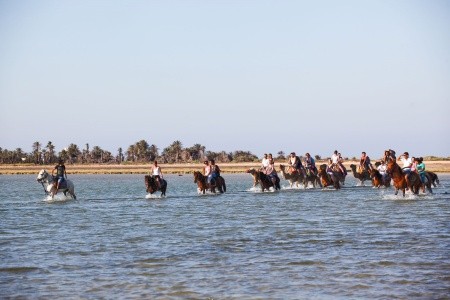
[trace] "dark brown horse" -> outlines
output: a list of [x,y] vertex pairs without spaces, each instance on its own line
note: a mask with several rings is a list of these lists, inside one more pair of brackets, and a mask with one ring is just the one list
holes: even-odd
[[380,186],[389,187],[390,187],[391,177],[387,173],[384,178],[377,169],[372,169],[370,173],[370,177],[372,178],[372,182],[373,186],[379,188]]
[[440,184],[437,174],[433,172],[427,171],[426,172],[427,176],[431,182],[431,184],[435,187],[437,187],[437,184]]
[[405,191],[408,187],[414,194],[418,194],[419,190],[422,185],[419,175],[414,172],[410,172],[409,179],[410,182],[409,187],[405,178],[405,174],[397,163],[393,160],[389,160],[387,164],[387,173],[391,176],[394,183],[395,191],[395,195],[397,195],[399,190],[402,190],[403,194],[403,198],[405,195]]
[[274,187],[275,190],[279,190],[281,189],[280,184],[280,180],[278,176],[274,177],[271,177],[267,175],[260,171],[258,171],[254,169],[250,169],[246,171],[246,172],[251,174],[253,178],[253,187],[260,183],[263,193],[265,189],[269,191],[270,187]]
[[318,175],[321,181],[321,183],[323,187],[332,186],[336,189],[341,189],[340,182],[337,172],[333,171],[331,175],[326,172],[326,167],[328,167],[324,164],[323,164],[319,167],[318,174]]
[[219,192],[222,193],[226,192],[226,186],[224,178],[220,176],[210,183],[207,182],[207,176],[205,176],[200,172],[195,170],[194,175],[194,183],[196,183],[198,187],[199,191],[205,194],[206,190],[209,189],[212,193],[216,193],[216,188],[218,188]]
[[157,191],[161,191],[161,196],[165,196],[166,195],[167,185],[167,181],[163,179],[159,180],[162,182],[159,184],[157,183],[157,179],[154,178],[150,175],[145,175],[145,181],[146,189],[147,193],[153,194],[154,193]]
[[371,178],[368,170],[364,169],[360,172],[357,171],[357,166],[353,164],[351,164],[350,167],[352,171],[354,177],[360,181],[361,185],[364,185],[364,181],[370,180]]

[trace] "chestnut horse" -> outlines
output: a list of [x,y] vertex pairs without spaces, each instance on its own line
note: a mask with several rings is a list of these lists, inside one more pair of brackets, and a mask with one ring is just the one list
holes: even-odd
[[[294,172],[292,173],[288,173],[286,172],[286,168],[284,165],[280,164],[280,166],[281,172],[285,180],[286,179],[290,184],[291,189],[295,183],[298,188],[299,186],[299,184],[305,184],[305,178],[303,174],[303,173]],[[306,188],[306,185],[303,186]]]
[[390,178],[389,174],[386,174],[384,178],[383,177],[380,172],[376,169],[372,169],[370,173],[370,177],[372,178],[372,182],[373,186],[379,188],[380,186],[389,187],[390,187],[391,177]]
[[254,169],[250,169],[245,172],[251,174],[253,178],[253,187],[260,183],[263,193],[265,189],[269,191],[270,187],[274,187],[275,190],[279,190],[281,189],[280,184],[280,180],[277,176],[272,178],[260,171],[258,171]]
[[397,195],[399,190],[401,189],[403,193],[403,197],[405,196],[405,192],[406,188],[409,188],[414,194],[418,194],[419,190],[422,185],[419,175],[415,172],[411,172],[409,176],[410,185],[408,186],[405,177],[405,175],[400,166],[393,160],[389,160],[387,164],[387,173],[390,174],[393,180],[395,189],[395,195]]
[[153,176],[149,175],[145,175],[145,181],[146,189],[147,193],[153,194],[154,193],[157,191],[161,191],[161,196],[165,196],[166,195],[167,185],[167,181],[163,179],[161,179],[161,184],[159,187],[156,181],[158,179],[153,178]]
[[352,171],[354,177],[360,181],[361,185],[364,185],[364,181],[370,180],[371,177],[369,173],[366,169],[363,169],[361,173],[356,171],[357,167],[357,166],[353,164],[351,164],[350,167]]
[[321,181],[322,186],[325,187],[330,186],[334,186],[335,189],[340,189],[340,181],[337,172],[333,171],[331,175],[326,172],[326,166],[327,165],[323,164],[319,167],[318,175]]
[[226,192],[226,186],[224,178],[220,176],[214,181],[216,182],[211,184],[207,182],[207,176],[205,176],[200,172],[195,170],[194,175],[194,183],[197,183],[198,189],[198,190],[204,194],[208,188],[212,193],[216,193],[216,188],[218,188],[219,192],[222,193]]

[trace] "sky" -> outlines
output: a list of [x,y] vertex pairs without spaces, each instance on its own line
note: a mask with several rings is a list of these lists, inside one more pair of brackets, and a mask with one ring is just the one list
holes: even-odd
[[450,156],[450,1],[244,1],[54,1],[0,0],[0,148],[12,150],[19,148],[29,153],[37,140],[44,145],[51,141],[58,152],[73,142],[80,148],[98,146],[116,156],[118,147],[125,149],[141,140],[157,145],[161,151],[175,140],[180,140],[185,148],[200,143],[211,151],[250,151],[257,155],[280,152],[329,156],[336,149],[345,157],[359,157],[363,150],[376,159],[388,148],[418,156]]

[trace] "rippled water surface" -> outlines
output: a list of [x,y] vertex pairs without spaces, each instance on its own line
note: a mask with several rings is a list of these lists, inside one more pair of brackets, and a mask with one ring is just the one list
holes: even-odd
[[440,174],[441,186],[435,189],[435,195],[396,197],[392,189],[373,189],[369,187],[355,187],[356,182],[349,176],[346,187],[342,191],[285,189],[280,192],[261,193],[251,190],[252,180],[249,174],[225,175],[228,191],[223,195],[197,195],[192,175],[166,176],[169,186],[166,198],[146,198],[143,175],[69,175],[75,185],[78,199],[47,201],[42,188],[31,175],[0,176],[0,297],[47,298],[96,298],[249,299],[256,298],[287,299],[310,298],[405,299],[418,298],[423,299],[448,298],[450,294],[450,196],[450,174]]

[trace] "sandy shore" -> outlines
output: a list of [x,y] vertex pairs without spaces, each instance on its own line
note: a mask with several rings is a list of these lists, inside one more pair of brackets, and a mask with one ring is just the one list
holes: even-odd
[[[129,164],[113,165],[92,164],[88,165],[80,164],[66,165],[67,173],[70,174],[148,174],[152,164],[139,164],[133,165]],[[41,169],[45,169],[51,172],[55,165],[30,165],[17,164],[13,165],[0,165],[0,175],[15,174],[37,174]],[[197,170],[201,170],[203,166],[201,163],[190,163],[186,164],[160,164],[163,174],[190,174]],[[219,165],[223,173],[242,173],[251,168],[258,168],[261,163],[220,163]],[[450,161],[425,161],[426,166],[426,170],[441,173],[450,173]],[[348,161],[343,164],[350,170],[349,164],[357,164],[357,161]],[[279,171],[279,164],[285,164],[285,162],[276,162],[276,167]],[[321,164],[324,162],[320,161],[316,164]]]

